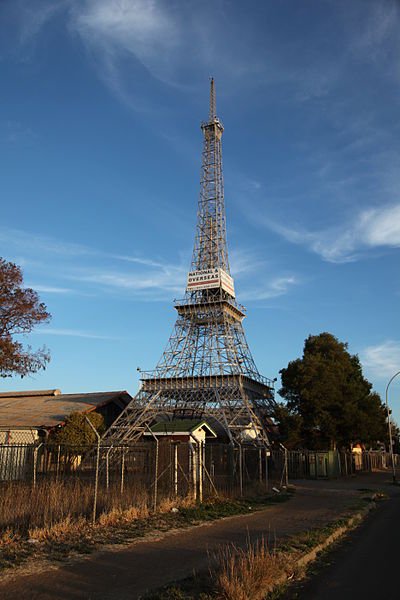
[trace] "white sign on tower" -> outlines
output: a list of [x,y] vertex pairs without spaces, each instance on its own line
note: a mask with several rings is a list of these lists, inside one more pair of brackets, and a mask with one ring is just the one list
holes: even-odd
[[235,295],[233,278],[220,268],[211,269],[201,270],[189,272],[187,279],[187,285],[186,287],[187,291],[203,290],[217,288],[221,288],[235,299]]

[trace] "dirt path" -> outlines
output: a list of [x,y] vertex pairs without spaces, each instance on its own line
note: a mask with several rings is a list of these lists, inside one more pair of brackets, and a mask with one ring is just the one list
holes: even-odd
[[209,563],[208,555],[227,542],[243,546],[249,537],[253,540],[263,535],[271,540],[323,525],[340,517],[349,505],[359,497],[357,489],[364,488],[384,489],[388,476],[372,475],[350,480],[334,482],[297,482],[295,495],[289,502],[269,507],[253,514],[233,517],[183,530],[169,533],[159,540],[140,541],[122,550],[109,550],[95,553],[86,558],[72,561],[57,568],[52,567],[36,574],[8,576],[0,582],[0,597],[4,600],[134,600],[151,590],[189,576],[195,571],[205,570]]

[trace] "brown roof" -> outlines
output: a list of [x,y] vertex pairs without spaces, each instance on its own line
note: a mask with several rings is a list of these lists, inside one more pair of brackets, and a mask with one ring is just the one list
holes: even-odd
[[53,389],[49,390],[36,390],[22,391],[18,391],[0,392],[0,398],[9,398],[41,396],[55,396],[61,394],[61,390],[57,389]]
[[19,392],[6,392],[0,393],[0,428],[18,428],[53,427],[65,421],[65,418],[73,412],[90,412],[111,402],[117,403],[121,408],[125,407],[132,398],[127,391],[119,391],[73,394],[63,394],[57,389],[53,390],[46,390]]

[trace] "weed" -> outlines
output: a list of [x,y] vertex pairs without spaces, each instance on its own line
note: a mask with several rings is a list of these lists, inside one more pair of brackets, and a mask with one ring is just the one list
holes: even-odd
[[[88,553],[103,544],[128,543],[154,530],[166,531],[172,528],[191,526],[201,522],[249,512],[249,508],[253,511],[266,506],[276,498],[267,497],[235,500],[221,499],[212,499],[200,505],[193,504],[193,500],[186,498],[161,498],[156,513],[150,510],[151,500],[143,490],[126,488],[123,499],[119,489],[103,490],[99,498],[99,515],[95,526],[91,525],[92,505],[91,490],[83,489],[78,481],[73,483],[59,482],[41,482],[33,489],[21,483],[11,483],[1,486],[5,496],[5,502],[0,504],[0,520],[3,530],[0,534],[0,568],[15,566],[32,556],[61,560],[73,553]],[[10,502],[14,495],[14,505]]]
[[[336,531],[340,528],[349,525],[349,518],[357,512],[359,508],[358,503],[350,508],[344,516],[322,527],[312,529],[292,536],[271,550],[264,539],[252,545],[249,540],[245,549],[240,549],[232,545],[224,547],[214,556],[210,556],[213,565],[216,561],[217,566],[210,569],[210,576],[206,579],[199,579],[199,575],[181,582],[179,586],[168,587],[148,597],[147,600],[212,600],[260,600],[264,598],[271,600],[278,600],[286,595],[293,581],[298,581],[312,572],[312,567],[297,566],[299,559],[324,542]],[[168,596],[171,590],[176,594],[181,594],[174,596]],[[203,507],[203,511],[208,512],[211,507]],[[365,509],[365,501],[360,505]],[[291,595],[292,600],[298,596]]]
[[215,575],[218,595],[222,600],[260,600],[265,597],[267,591],[279,580],[285,576],[289,569],[293,567],[292,560],[286,555],[275,550],[270,550],[266,540],[262,539],[253,544],[249,542],[244,550],[231,545],[223,549],[218,557],[219,567]]

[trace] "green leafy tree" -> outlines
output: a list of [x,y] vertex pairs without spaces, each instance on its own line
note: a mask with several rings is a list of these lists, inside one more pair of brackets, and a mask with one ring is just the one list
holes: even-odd
[[289,410],[287,406],[282,403],[277,403],[275,407],[273,415],[275,422],[279,423],[279,431],[281,439],[284,441],[285,445],[289,450],[303,447],[302,426],[302,420],[301,416],[293,411]]
[[0,377],[9,377],[16,375],[25,376],[45,368],[50,359],[50,355],[45,347],[35,351],[29,346],[24,347],[22,343],[14,337],[20,334],[29,334],[36,325],[49,321],[51,317],[44,303],[40,302],[37,292],[30,288],[24,288],[22,271],[19,266],[0,258]]
[[372,386],[364,377],[358,356],[349,354],[347,344],[339,341],[334,335],[325,332],[315,336],[309,336],[305,341],[303,357],[290,362],[287,367],[281,370],[282,387],[279,393],[286,401],[286,428],[289,417],[296,420],[297,435],[302,441],[302,446],[312,448],[336,448],[336,446],[348,446],[356,442],[371,444],[373,441],[386,439],[386,430],[385,411],[379,396],[372,390]]
[[49,439],[50,446],[67,446],[77,454],[83,454],[87,449],[91,447],[97,442],[97,438],[93,430],[87,422],[86,416],[100,435],[105,431],[104,417],[100,414],[95,412],[91,412],[87,414],[77,412],[73,412],[65,419],[65,424],[51,433]]
[[394,453],[399,454],[400,454],[400,430],[396,422],[395,423],[391,417],[391,428],[393,447]]

